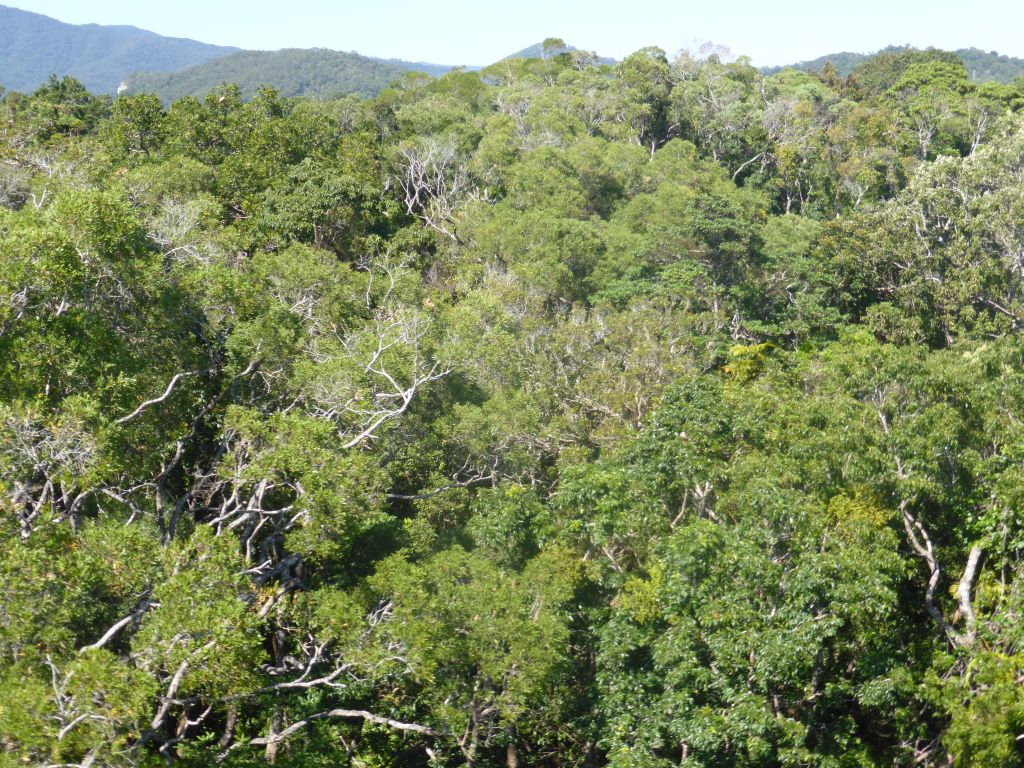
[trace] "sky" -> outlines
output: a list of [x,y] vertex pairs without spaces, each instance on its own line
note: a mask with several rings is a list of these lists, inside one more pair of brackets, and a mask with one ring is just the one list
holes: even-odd
[[1017,0],[849,0],[837,4],[821,0],[645,0],[639,2],[624,0],[506,0],[500,3],[465,0],[291,0],[280,2],[262,0],[135,0],[0,0],[3,4],[51,16],[69,23],[129,24],[165,35],[253,49],[324,47],[372,56],[447,64],[485,65],[548,37],[560,37],[572,45],[617,58],[652,44],[672,53],[708,42],[728,47],[735,55],[748,55],[757,66],[790,63],[842,51],[871,52],[893,43],[949,49],[976,47],[1024,58],[1024,2]]

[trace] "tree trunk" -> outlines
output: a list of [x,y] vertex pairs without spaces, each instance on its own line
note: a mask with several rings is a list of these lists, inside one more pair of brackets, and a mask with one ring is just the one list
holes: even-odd
[[509,742],[506,751],[506,768],[519,768],[520,763],[518,750],[516,742],[517,734],[514,723],[508,729]]

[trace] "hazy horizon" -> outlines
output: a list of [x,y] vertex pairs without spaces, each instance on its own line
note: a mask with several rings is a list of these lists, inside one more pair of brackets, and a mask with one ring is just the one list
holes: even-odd
[[[288,13],[258,13],[239,0],[215,3],[182,0],[172,6],[131,3],[124,0],[97,0],[86,5],[74,0],[15,0],[3,4],[73,24],[131,25],[166,36],[190,38],[208,43],[266,50],[322,47],[380,57],[454,65],[484,65],[550,36],[560,36],[572,45],[619,58],[650,44],[664,48],[670,54],[708,42],[727,47],[732,53],[749,57],[756,66],[770,66],[796,62],[845,51],[869,53],[893,44],[954,49],[973,47],[1024,58],[1024,44],[1013,23],[990,25],[986,19],[1024,17],[1017,3],[1001,0],[983,2],[965,19],[962,3],[912,1],[895,6],[890,2],[869,0],[847,10],[801,0],[781,6],[744,0],[726,6],[651,0],[640,15],[624,5],[609,6],[575,0],[556,4],[524,0],[514,10],[484,9],[468,0],[443,0],[427,7],[409,0],[395,0],[385,10],[362,3],[296,0],[287,5]],[[947,14],[959,13],[956,25],[947,23]]]

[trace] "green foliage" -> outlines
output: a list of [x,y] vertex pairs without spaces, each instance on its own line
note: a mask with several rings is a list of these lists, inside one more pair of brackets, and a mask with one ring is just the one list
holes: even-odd
[[69,75],[59,79],[52,74],[47,82],[34,91],[27,107],[26,116],[34,132],[43,140],[56,136],[74,136],[93,131],[109,109],[111,100],[91,95],[82,83]]
[[1021,690],[1024,414],[1022,128],[1020,87],[975,84],[958,58],[940,52],[888,51],[843,82],[838,72],[761,74],[747,62],[643,49],[612,67],[550,39],[538,58],[508,60],[481,72],[396,76],[376,99],[305,100],[246,80],[164,106],[153,94],[97,99],[69,78],[5,100],[0,142],[0,611],[0,765],[223,766],[753,766],[1016,765],[1024,714]]
[[[909,48],[889,47],[874,54],[863,54],[846,52],[826,55],[813,60],[780,67],[765,68],[765,74],[773,74],[787,68],[813,73],[824,72],[825,67],[831,65],[837,77],[845,78],[856,72],[869,81],[874,78],[869,73],[890,67],[897,63],[913,58],[924,58],[928,56],[942,56],[949,59],[949,53],[932,50],[918,51]],[[1024,74],[1024,63],[1021,59],[973,48],[967,48],[954,51],[954,56],[963,63],[973,82],[982,83],[993,81],[1005,84],[1011,83]]]

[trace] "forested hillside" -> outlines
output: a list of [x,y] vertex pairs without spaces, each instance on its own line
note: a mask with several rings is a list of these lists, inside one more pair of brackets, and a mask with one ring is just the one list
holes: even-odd
[[[975,48],[965,48],[952,52],[965,66],[971,80],[979,84],[992,81],[1008,84],[1019,78],[1024,77],[1024,60],[992,52],[988,52]],[[791,64],[788,68],[809,72],[819,72],[827,63],[831,63],[841,77],[846,77],[867,61],[877,57],[888,57],[915,51],[915,48],[892,46],[873,54],[845,52],[821,56],[813,60]],[[765,74],[776,74],[786,67],[770,67],[762,69]],[[927,55],[934,52],[934,48],[916,53]]]
[[251,99],[265,85],[271,85],[284,97],[331,98],[354,94],[364,97],[374,97],[391,83],[411,71],[420,71],[437,76],[445,73],[450,67],[436,65],[370,58],[356,54],[325,49],[285,49],[277,51],[243,51],[180,71],[167,73],[139,72],[125,78],[129,93],[155,93],[166,104],[187,96],[202,98],[217,87],[229,82],[240,86],[243,100]]
[[74,76],[94,92],[114,94],[123,78],[131,72],[142,70],[162,72],[178,70],[233,53],[237,48],[211,45],[193,40],[166,37],[131,26],[71,25],[42,15],[0,5],[0,85],[10,90],[31,91],[45,83],[51,74]]
[[247,102],[236,85],[164,106],[155,95],[95,98],[69,78],[0,104],[0,767],[28,766],[441,766],[570,768],[1020,766],[1024,680],[1024,85],[974,84],[959,60],[887,58],[846,81],[833,71],[763,75],[745,61],[674,57],[648,47],[609,67],[578,52],[396,82],[373,99],[293,100],[265,88]]
[[[202,98],[219,86],[228,83],[239,84],[243,100],[252,99],[264,85],[273,87],[281,97],[334,98],[353,94],[368,98],[375,97],[392,83],[413,72],[439,77],[451,71],[454,67],[423,62],[409,62],[397,59],[382,59],[326,49],[287,49],[278,51],[244,51],[181,71],[160,73],[138,72],[126,78],[127,93],[154,93],[166,104],[187,96]],[[558,39],[550,38],[547,47],[541,42],[518,52],[507,58],[544,58],[561,53],[569,53],[592,64],[615,64],[613,60],[578,50]],[[475,66],[467,68],[476,71],[484,68]]]

